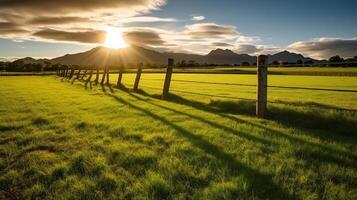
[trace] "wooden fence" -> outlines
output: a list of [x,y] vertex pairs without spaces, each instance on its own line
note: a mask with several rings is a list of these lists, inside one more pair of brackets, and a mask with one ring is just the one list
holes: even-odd
[[[99,84],[99,80],[101,79],[100,84],[110,84],[109,78],[110,70],[108,66],[104,67],[102,74],[98,66],[87,67],[71,66],[61,66],[57,71],[57,75],[72,81],[76,80],[80,80],[84,81],[88,84],[92,80],[94,72],[95,74],[94,84]],[[265,118],[267,114],[267,81],[268,69],[267,71],[268,63],[267,56],[263,55],[257,56],[257,75],[258,81],[256,87],[257,94],[256,97],[256,116],[259,118]],[[168,99],[170,92],[170,85],[172,77],[172,73],[174,72],[174,59],[169,58],[166,70],[164,82],[162,92],[162,99]],[[139,90],[139,85],[141,77],[143,70],[143,64],[139,64],[136,72],[135,83],[134,81],[133,91],[136,92]],[[125,72],[122,66],[119,70],[118,79],[116,84],[119,89],[122,85],[122,79]],[[252,86],[256,85],[241,84],[237,84],[239,85]],[[102,76],[100,79],[100,75]]]

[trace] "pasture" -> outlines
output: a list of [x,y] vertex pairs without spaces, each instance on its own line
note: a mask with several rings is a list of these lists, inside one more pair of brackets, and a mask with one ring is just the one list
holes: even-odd
[[[77,80],[73,82],[53,76],[32,77],[28,76],[10,77],[0,77],[0,198],[19,199],[202,199],[357,199],[357,93],[275,88],[268,88],[268,119],[258,119],[254,116],[256,87],[233,85],[234,84],[256,84],[256,75],[210,74],[173,74],[170,100],[160,100],[164,74],[142,74],[138,94],[131,91],[136,74],[124,74],[123,81],[124,86],[119,89],[115,87],[117,75],[111,74],[111,86],[90,85]],[[269,85],[346,90],[357,90],[357,77],[327,76],[308,76],[268,75]],[[201,82],[213,82],[226,84],[210,84]]]

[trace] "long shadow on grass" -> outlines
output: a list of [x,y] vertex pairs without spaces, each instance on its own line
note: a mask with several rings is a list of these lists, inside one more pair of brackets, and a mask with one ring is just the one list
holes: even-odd
[[262,174],[258,171],[248,167],[242,163],[238,162],[234,157],[228,154],[223,151],[218,147],[210,143],[200,136],[196,135],[189,131],[171,122],[164,117],[155,114],[145,109],[135,105],[117,96],[108,94],[108,96],[112,97],[120,103],[128,106],[141,112],[154,119],[159,120],[170,127],[176,130],[177,133],[186,138],[194,145],[198,147],[207,153],[213,156],[223,164],[229,169],[233,176],[243,175],[247,180],[251,181],[253,187],[260,186],[258,190],[254,190],[254,193],[262,199],[267,199],[265,198],[270,197],[273,199],[294,199],[293,196],[286,192],[272,181],[270,176]]
[[296,102],[292,101],[286,102],[287,101],[275,100],[277,101],[272,101],[267,103],[275,103],[287,105],[292,106],[299,106],[312,107],[320,109],[333,110],[342,111],[357,112],[357,109],[348,109],[335,106],[329,105],[313,102]]
[[[273,142],[265,139],[264,138],[260,138],[242,131],[238,131],[232,128],[219,124],[203,118],[196,115],[194,115],[164,106],[154,103],[150,101],[147,101],[140,97],[131,93],[128,94],[139,100],[144,101],[147,103],[160,108],[163,109],[165,109],[169,111],[174,112],[181,115],[185,115],[193,119],[195,119],[202,122],[207,124],[215,128],[221,129],[232,134],[237,136],[242,137],[253,142],[259,142],[266,145],[270,145],[274,143]],[[241,123],[244,123],[242,120]]]
[[[357,121],[349,119],[342,114],[347,113],[353,116],[357,116],[357,112],[353,111],[344,111],[334,110],[333,106],[330,109],[331,113],[326,113],[326,111],[321,109],[317,103],[314,103],[314,106],[307,106],[303,103],[299,105],[295,103],[291,106],[300,106],[300,108],[289,108],[286,106],[275,106],[273,105],[269,106],[268,119],[285,125],[289,127],[293,127],[297,129],[310,132],[313,135],[318,136],[322,139],[330,139],[337,140],[341,139],[345,142],[349,142],[353,137],[357,136]],[[254,115],[255,107],[255,101],[241,101],[237,102],[229,101],[211,101],[210,105],[222,112],[238,114]],[[322,105],[322,109],[326,109],[326,105]]]
[[[263,125],[262,124],[249,121],[230,115],[227,113],[249,115],[253,116],[255,109],[255,102],[240,101],[236,102],[213,101],[209,105],[199,102],[186,99],[175,95],[171,95],[169,101],[193,107],[200,110],[215,114],[221,117],[230,119],[239,123],[245,123],[262,129],[269,133],[288,140],[289,141],[298,145],[308,145],[309,149],[314,149],[318,148],[322,150],[318,154],[315,152],[306,152],[306,156],[299,152],[296,153],[298,158],[310,161],[314,159],[323,162],[331,162],[342,166],[346,166],[354,168],[357,167],[356,161],[357,157],[350,153],[341,150],[329,148],[328,146],[308,141],[292,135],[286,134]],[[323,124],[333,122],[333,120],[324,118],[320,116],[306,114],[290,109],[287,111],[282,108],[279,108],[268,111],[271,113],[269,117],[272,119],[281,123],[288,127],[293,127],[297,129],[302,130],[309,135],[312,136],[329,141],[337,141],[343,144],[347,144],[353,146],[356,142],[353,136],[345,135],[341,136],[335,133],[334,124],[329,127],[331,130],[327,129],[327,131],[323,125],[318,125],[322,130],[317,129],[312,122],[316,121],[316,120]],[[308,125],[301,127],[297,124],[293,125],[295,119],[299,122],[301,120],[309,120]],[[293,116],[289,119],[285,119],[284,112],[292,112]],[[157,95],[149,95],[141,90],[140,94],[155,98],[161,98]],[[349,130],[356,131],[350,123],[354,123],[348,121],[346,128],[349,127]],[[341,155],[347,158],[352,161],[347,161],[341,158]],[[344,126],[337,125],[338,127],[343,128]],[[273,117],[279,117],[277,119]],[[318,117],[317,119],[313,117]]]

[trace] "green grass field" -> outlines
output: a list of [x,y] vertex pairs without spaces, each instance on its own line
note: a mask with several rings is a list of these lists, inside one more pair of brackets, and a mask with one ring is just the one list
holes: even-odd
[[[316,91],[269,88],[269,115],[267,120],[257,119],[254,114],[255,87],[182,82],[178,80],[188,80],[233,83],[256,84],[256,75],[174,74],[171,90],[173,94],[167,102],[159,98],[161,93],[163,74],[143,74],[139,93],[134,93],[130,90],[135,74],[124,74],[123,84],[128,88],[103,87],[78,81],[71,82],[54,76],[31,77],[27,76],[11,77],[0,77],[0,199],[280,199],[357,199],[357,93],[349,92]],[[357,77],[302,76],[278,76],[270,75],[268,85],[295,86],[334,89],[357,90]],[[111,83],[115,85],[117,76],[111,75]]]

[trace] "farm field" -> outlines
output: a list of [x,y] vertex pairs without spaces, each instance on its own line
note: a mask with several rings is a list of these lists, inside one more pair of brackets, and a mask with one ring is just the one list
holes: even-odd
[[[0,199],[183,199],[281,199],[357,199],[357,92],[343,92],[274,88],[268,88],[269,115],[267,120],[257,119],[254,114],[255,87],[232,84],[256,84],[256,75],[210,74],[173,74],[171,85],[173,95],[166,101],[160,99],[164,74],[147,74],[143,73],[138,94],[131,91],[136,74],[124,74],[123,81],[124,87],[120,89],[115,88],[117,75],[110,75],[111,86],[102,86],[77,81],[73,82],[53,76],[32,77],[28,76],[0,77]],[[268,75],[268,85],[341,90],[357,90],[357,77]],[[221,84],[198,83],[189,81],[225,83]]]

